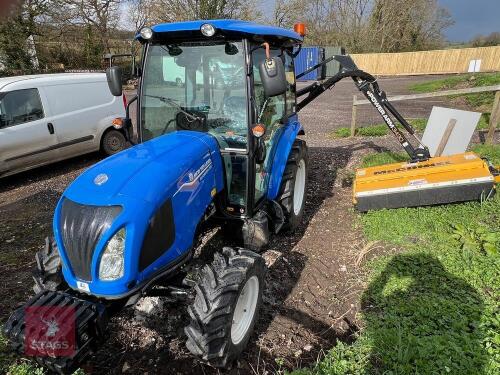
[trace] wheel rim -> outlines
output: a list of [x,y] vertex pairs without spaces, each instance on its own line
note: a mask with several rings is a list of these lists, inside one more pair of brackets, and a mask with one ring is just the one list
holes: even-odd
[[298,215],[302,207],[304,195],[305,188],[306,172],[306,167],[304,159],[301,159],[298,165],[295,180],[294,187],[293,204],[293,208],[295,215]]
[[259,281],[257,276],[252,276],[245,284],[238,298],[236,306],[233,315],[233,320],[231,328],[231,339],[234,345],[239,344],[244,339],[253,320],[255,313],[259,292]]
[[121,143],[120,139],[116,136],[110,136],[107,141],[107,144],[109,149],[114,152],[119,151],[121,147]]

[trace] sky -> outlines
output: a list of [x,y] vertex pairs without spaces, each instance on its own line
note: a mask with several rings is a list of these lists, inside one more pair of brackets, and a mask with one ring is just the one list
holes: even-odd
[[[445,37],[452,42],[465,42],[470,40],[479,34],[486,35],[496,31],[500,32],[500,0],[438,0],[438,3],[449,11],[455,23],[444,31]],[[122,26],[129,28],[131,26],[129,21],[126,16],[128,12],[125,4],[122,5]],[[272,9],[272,2],[263,0],[262,3],[264,8]]]
[[452,42],[457,42],[468,41],[479,34],[486,35],[495,31],[500,32],[500,0],[437,0],[442,7],[447,8],[455,22],[455,24],[451,26],[444,31],[445,37]]

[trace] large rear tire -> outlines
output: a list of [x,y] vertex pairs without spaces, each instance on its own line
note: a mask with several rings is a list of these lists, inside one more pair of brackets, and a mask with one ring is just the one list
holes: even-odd
[[47,237],[45,240],[45,245],[44,249],[39,251],[34,255],[37,263],[37,267],[33,272],[34,285],[33,289],[36,294],[44,290],[54,291],[63,289],[64,281],[62,274],[62,265],[56,241],[51,237]]
[[215,367],[226,367],[239,356],[246,346],[252,333],[262,301],[262,291],[264,286],[265,266],[264,258],[255,253],[241,248],[236,250],[225,246],[222,253],[216,253],[213,262],[203,268],[200,280],[195,287],[196,295],[194,303],[188,309],[191,320],[185,331],[188,339],[186,345],[190,352]]
[[277,200],[282,207],[285,221],[282,229],[294,230],[301,222],[304,213],[305,199],[307,189],[308,169],[308,149],[305,141],[296,138],[289,155],[283,176]]

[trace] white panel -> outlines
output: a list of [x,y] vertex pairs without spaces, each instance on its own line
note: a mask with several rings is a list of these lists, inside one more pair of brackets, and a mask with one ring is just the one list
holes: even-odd
[[475,66],[475,60],[470,60],[468,70],[469,73],[474,72]]
[[479,60],[475,60],[475,67],[474,71],[476,72],[480,72],[481,63],[481,59],[477,59]]
[[430,116],[423,136],[422,141],[430,150],[431,156],[435,156],[435,153],[447,127],[451,119],[455,119],[456,123],[454,128],[443,151],[442,156],[451,155],[464,152],[467,148],[474,131],[480,118],[481,113],[438,107],[433,107],[432,111]]

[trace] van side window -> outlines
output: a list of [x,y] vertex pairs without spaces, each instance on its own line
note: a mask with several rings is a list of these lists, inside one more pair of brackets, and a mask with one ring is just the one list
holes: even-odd
[[18,90],[5,93],[4,94],[0,93],[0,128],[8,127],[41,119],[44,117],[44,113],[42,103],[37,89],[26,89],[22,90]]

